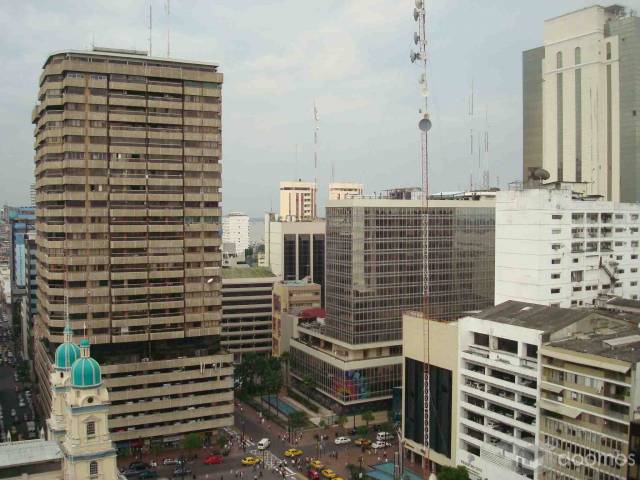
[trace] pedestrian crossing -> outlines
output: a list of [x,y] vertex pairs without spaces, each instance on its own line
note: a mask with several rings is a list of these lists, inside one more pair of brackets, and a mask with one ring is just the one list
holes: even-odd
[[[283,460],[268,450],[263,450],[253,449],[249,451],[252,455],[263,459],[264,467],[272,470],[276,470],[280,471],[280,465],[284,465],[284,460]],[[288,466],[284,466],[285,477],[292,477],[296,475],[296,472],[289,467]],[[256,443],[248,441],[247,443],[255,444]]]

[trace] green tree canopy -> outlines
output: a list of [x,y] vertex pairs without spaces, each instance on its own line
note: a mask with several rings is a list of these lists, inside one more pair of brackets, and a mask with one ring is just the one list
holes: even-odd
[[449,467],[443,467],[437,475],[437,480],[469,480],[470,478],[466,467],[462,466],[459,466],[455,468]]

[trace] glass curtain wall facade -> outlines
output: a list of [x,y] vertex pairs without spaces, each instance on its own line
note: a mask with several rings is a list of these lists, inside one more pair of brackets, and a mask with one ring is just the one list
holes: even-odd
[[[327,333],[336,339],[353,344],[401,340],[401,316],[404,311],[420,309],[422,304],[422,208],[417,201],[396,201],[397,205],[335,207],[327,207],[326,297]],[[492,305],[494,288],[494,261],[495,209],[463,205],[441,206],[429,206],[429,231],[427,252],[429,259],[429,312],[432,317],[443,320],[455,319],[466,311],[485,308]]]

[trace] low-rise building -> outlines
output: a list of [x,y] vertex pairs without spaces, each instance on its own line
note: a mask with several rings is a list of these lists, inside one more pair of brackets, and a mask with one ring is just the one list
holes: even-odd
[[348,182],[333,182],[329,184],[329,200],[337,200],[349,198],[355,196],[359,196],[363,194],[364,190],[362,183]]
[[404,441],[404,454],[414,462],[419,462],[424,466],[426,455],[424,432],[424,407],[425,363],[429,365],[431,417],[429,433],[429,458],[432,463],[430,471],[437,470],[439,466],[455,466],[458,434],[457,408],[458,402],[458,350],[458,325],[456,321],[444,322],[425,319],[424,314],[417,312],[409,312],[403,315],[403,402],[402,429]]
[[273,285],[279,279],[267,268],[259,267],[222,268],[222,305],[221,346],[229,352],[234,354],[234,359],[237,363],[242,360],[243,354],[250,352],[270,354],[272,347],[272,295]]
[[286,351],[289,351],[289,345],[294,333],[297,335],[297,323],[294,319],[294,315],[307,309],[317,308],[321,307],[321,289],[320,285],[306,281],[284,281],[274,284],[273,291],[273,305],[272,316],[273,320],[272,329],[272,356],[279,356]]

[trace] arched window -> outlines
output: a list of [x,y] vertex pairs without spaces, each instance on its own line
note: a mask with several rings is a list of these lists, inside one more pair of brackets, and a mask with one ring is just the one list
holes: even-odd
[[580,47],[576,47],[575,50],[575,64],[578,65],[581,63],[581,49]]
[[611,59],[611,44],[612,43],[608,42],[606,44],[606,58],[607,60]]
[[91,461],[89,465],[89,476],[92,477],[97,477],[98,473],[98,463],[95,461]]
[[557,68],[562,68],[562,52],[557,52],[556,57]]
[[95,436],[95,422],[87,422],[86,426],[86,430],[87,436],[88,437],[90,438]]

